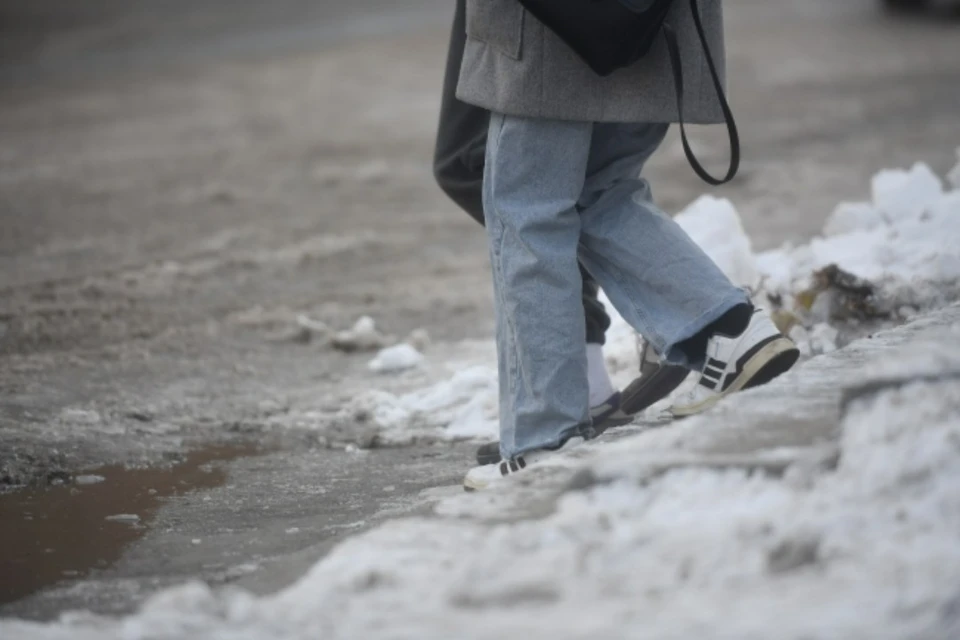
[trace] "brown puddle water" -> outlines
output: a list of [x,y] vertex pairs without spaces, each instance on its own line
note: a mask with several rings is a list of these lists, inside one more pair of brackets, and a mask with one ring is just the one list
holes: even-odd
[[[87,472],[77,476],[99,476],[105,479],[95,484],[76,484],[12,492],[0,497],[0,604],[14,602],[58,581],[83,577],[94,569],[107,568],[119,559],[125,547],[145,534],[163,499],[202,489],[214,488],[225,484],[227,472],[216,463],[259,454],[262,450],[252,445],[208,447],[188,454],[185,461],[172,467],[127,469],[122,466],[110,466]],[[135,514],[139,519],[108,519],[108,517]]]

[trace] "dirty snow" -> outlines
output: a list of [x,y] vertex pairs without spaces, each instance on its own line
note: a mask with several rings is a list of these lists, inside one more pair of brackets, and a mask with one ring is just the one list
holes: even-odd
[[[738,640],[858,638],[947,639],[960,635],[960,424],[960,350],[953,334],[879,356],[869,368],[880,386],[850,402],[840,425],[839,452],[833,463],[809,468],[798,459],[779,477],[755,470],[765,465],[667,466],[655,471],[647,463],[683,453],[683,433],[703,432],[711,418],[701,415],[670,431],[577,450],[588,454],[575,463],[592,470],[594,481],[561,493],[543,517],[490,522],[465,515],[393,521],[343,543],[298,582],[277,595],[260,598],[238,590],[212,591],[202,584],[190,584],[155,595],[137,614],[117,621],[77,612],[50,626],[0,621],[0,637],[43,640],[308,638],[478,638],[522,636],[533,638],[734,638]],[[471,502],[473,509],[523,488],[510,482],[492,496],[460,496],[446,502]],[[801,374],[798,385],[817,386]]]
[[841,204],[826,222],[824,236],[813,239],[809,244],[795,248],[787,247],[757,255],[756,260],[767,291],[791,296],[808,285],[810,275],[817,270],[833,264],[880,287],[881,296],[890,308],[909,306],[925,309],[940,306],[960,296],[960,245],[955,241],[960,235],[960,189],[946,190],[942,181],[925,164],[919,163],[909,170],[890,170],[879,173],[873,178],[871,202]]
[[344,351],[359,351],[379,349],[393,342],[392,338],[383,334],[377,329],[375,321],[367,316],[359,318],[351,329],[341,331],[335,334],[332,339],[333,346]]
[[379,429],[379,443],[390,445],[403,444],[419,438],[480,439],[495,437],[498,430],[497,411],[497,380],[495,366],[474,365],[455,372],[439,382],[411,392],[397,395],[384,391],[370,391],[360,394],[332,418],[334,422],[355,420],[358,415],[363,415]]

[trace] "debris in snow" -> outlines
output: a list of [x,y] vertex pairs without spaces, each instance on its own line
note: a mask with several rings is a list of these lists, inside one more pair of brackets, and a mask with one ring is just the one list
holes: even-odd
[[155,418],[155,411],[147,409],[133,409],[128,411],[123,415],[127,418],[141,422],[147,423],[152,422]]
[[364,351],[380,349],[391,344],[394,340],[389,336],[384,335],[377,330],[374,320],[367,316],[359,318],[351,329],[336,333],[331,340],[332,346],[345,352]]
[[823,310],[822,315],[829,320],[844,320],[852,317],[861,320],[889,316],[889,311],[882,309],[876,295],[876,287],[871,283],[843,270],[835,264],[831,264],[813,273],[811,278],[812,284],[810,288],[797,294],[796,299],[797,307],[810,313],[818,303]]
[[127,523],[138,523],[140,519],[139,515],[133,514],[117,514],[115,515],[111,515],[104,518],[108,521]]
[[374,359],[368,363],[368,368],[372,371],[379,373],[390,373],[402,371],[418,367],[423,363],[424,357],[418,350],[409,344],[402,343],[381,350]]
[[818,557],[820,542],[818,538],[801,539],[791,539],[783,541],[770,551],[767,558],[767,566],[769,571],[774,574],[786,573],[815,563]]
[[[873,180],[871,202],[840,205],[827,222],[824,235],[801,247],[788,246],[756,256],[765,292],[783,297],[789,309],[788,299],[799,294],[801,307],[813,304],[803,298],[803,292],[815,286],[815,273],[828,267],[845,276],[832,281],[831,288],[843,294],[840,309],[846,305],[852,316],[882,316],[904,305],[926,310],[960,297],[960,246],[954,239],[960,235],[960,190],[945,192],[941,182],[926,165],[918,164],[908,171],[892,170],[879,173]],[[858,280],[862,286],[845,286]]]
[[78,485],[91,485],[100,483],[105,481],[105,477],[97,475],[79,475],[74,478],[74,482]]

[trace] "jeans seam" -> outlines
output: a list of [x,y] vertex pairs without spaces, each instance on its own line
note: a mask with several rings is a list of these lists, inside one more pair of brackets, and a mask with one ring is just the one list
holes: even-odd
[[[490,190],[490,206],[493,219],[487,221],[488,226],[495,235],[491,244],[491,253],[494,276],[498,282],[495,286],[497,301],[503,321],[505,334],[510,348],[506,349],[508,357],[507,369],[508,375],[507,385],[511,403],[515,403],[519,355],[517,351],[518,345],[516,329],[507,310],[506,298],[504,293],[503,258],[503,247],[506,236],[505,226],[503,222],[501,213],[497,210],[496,199],[493,195],[496,167],[494,165],[489,167],[491,183]],[[500,115],[499,127],[494,142],[498,149],[505,124],[506,116]],[[517,437],[515,415],[512,430],[515,443]],[[503,453],[503,443],[501,439],[501,456]],[[501,416],[501,432],[503,416]]]

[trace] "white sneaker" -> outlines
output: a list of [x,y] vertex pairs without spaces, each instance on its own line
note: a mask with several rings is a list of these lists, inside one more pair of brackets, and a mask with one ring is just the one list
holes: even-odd
[[707,344],[706,362],[699,376],[697,385],[690,391],[678,397],[674,403],[667,411],[672,417],[685,417],[706,411],[726,396],[735,392],[765,384],[792,368],[799,358],[800,352],[794,343],[777,329],[766,310],[756,309],[746,330],[738,336],[733,337],[717,334],[710,338]]
[[581,444],[585,439],[580,436],[574,436],[565,441],[559,449],[542,449],[529,452],[516,457],[509,461],[503,460],[495,464],[489,464],[475,467],[466,474],[463,483],[464,490],[469,492],[474,491],[484,490],[508,477],[522,472],[556,455],[560,449],[566,449]]

